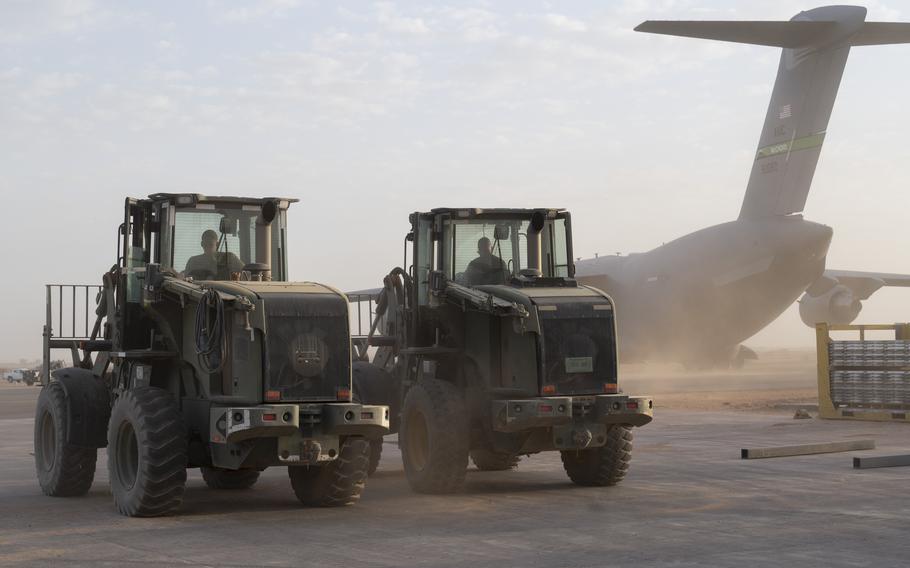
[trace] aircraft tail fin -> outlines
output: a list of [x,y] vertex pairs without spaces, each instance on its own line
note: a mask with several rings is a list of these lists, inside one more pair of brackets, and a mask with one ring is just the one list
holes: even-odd
[[778,47],[783,48],[777,76],[739,218],[750,218],[797,213],[804,209],[834,103],[851,46],[910,43],[910,24],[865,22],[866,8],[851,6],[828,6],[802,12],[789,21],[647,21],[636,27],[637,31]]

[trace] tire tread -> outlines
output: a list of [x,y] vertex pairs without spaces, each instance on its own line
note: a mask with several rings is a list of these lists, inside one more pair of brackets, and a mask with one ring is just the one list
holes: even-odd
[[[170,392],[154,387],[139,387],[123,393],[115,404],[109,428],[108,464],[115,504],[120,512],[127,516],[146,517],[174,514],[182,504],[186,481],[187,451],[186,431],[177,405]],[[122,420],[114,421],[121,407],[124,413],[123,418],[134,421],[133,428],[138,440],[140,456],[136,484],[141,486],[134,495],[116,486],[115,441]]]
[[324,465],[316,466],[294,466],[287,468],[293,491],[302,504],[309,506],[334,507],[351,505],[359,501],[365,486],[369,466],[370,454],[369,442],[363,438],[353,437],[345,439],[339,451],[338,457]]
[[[399,443],[407,439],[408,407],[419,403],[419,398],[425,395],[429,402],[429,408],[424,409],[423,415],[432,423],[427,426],[430,433],[428,464],[423,472],[412,472],[406,462],[405,469],[410,484],[414,490],[420,493],[441,494],[458,492],[463,485],[467,472],[469,445],[466,410],[461,394],[454,384],[438,379],[426,379],[411,387],[405,399]],[[402,457],[406,460],[407,447],[402,447]]]
[[54,419],[56,452],[59,467],[54,466],[47,476],[42,476],[39,470],[38,477],[42,491],[45,495],[58,497],[84,496],[90,489],[94,479],[97,460],[97,449],[79,447],[66,443],[65,427],[60,427],[67,422],[67,411],[66,396],[62,385],[54,381],[42,389],[36,409],[35,430],[35,451],[36,469],[41,468],[38,442],[39,430],[43,426],[42,414],[46,404]]
[[621,482],[628,472],[631,460],[633,435],[631,427],[623,425],[615,425],[608,430],[605,444],[601,447],[588,450],[572,451],[562,451],[561,456],[564,469],[573,483],[583,486],[612,486]]

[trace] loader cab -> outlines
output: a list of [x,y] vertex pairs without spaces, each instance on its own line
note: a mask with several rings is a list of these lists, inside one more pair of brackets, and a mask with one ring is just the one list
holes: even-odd
[[[195,194],[168,194],[160,193],[143,200],[128,198],[125,205],[125,219],[120,228],[121,240],[118,247],[118,263],[134,276],[143,271],[148,263],[157,263],[162,270],[172,271],[195,280],[260,280],[287,281],[286,228],[286,211],[296,199],[268,198],[211,197]],[[138,302],[138,289],[130,285],[129,298]]]
[[[418,305],[426,305],[428,300],[429,273],[434,270],[443,273],[448,280],[467,286],[490,285],[525,285],[537,282],[550,285],[574,277],[570,212],[560,209],[435,209],[427,213],[414,213],[411,218],[412,232],[408,239],[413,240],[413,264],[418,290]],[[489,256],[482,248],[489,246]]]
[[[289,205],[298,200],[285,198],[251,198],[159,193],[144,199],[127,198],[125,202],[124,219],[118,230],[117,265],[122,268],[117,304],[122,307],[118,329],[114,331],[115,344],[125,349],[147,346],[151,327],[141,307],[143,283],[148,276],[146,271],[149,264],[154,263],[160,271],[174,273],[197,280],[260,280],[287,281],[286,214]],[[198,271],[188,275],[186,270],[191,258],[204,254],[203,235],[207,232],[215,234],[217,247],[208,271]]]

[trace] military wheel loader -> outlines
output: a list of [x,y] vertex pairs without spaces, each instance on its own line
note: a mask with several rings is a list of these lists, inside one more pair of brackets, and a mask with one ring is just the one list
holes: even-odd
[[[652,420],[652,399],[622,394],[617,383],[617,340],[613,301],[604,292],[575,282],[570,214],[560,209],[438,209],[410,215],[411,229],[406,238],[405,260],[411,247],[411,268],[395,268],[385,279],[381,290],[347,294],[352,302],[368,301],[373,316],[368,333],[355,337],[354,391],[360,401],[391,406],[391,430],[397,432],[408,483],[418,492],[441,493],[457,491],[463,483],[469,458],[482,470],[507,470],[516,467],[520,456],[558,450],[569,479],[578,485],[614,486],[625,476],[631,457],[632,427],[645,425]],[[382,446],[372,439],[372,468]]]
[[[155,516],[173,513],[181,506],[188,468],[201,468],[204,482],[214,489],[233,490],[251,487],[266,467],[286,466],[295,495],[305,505],[332,506],[355,503],[363,490],[369,462],[369,441],[388,432],[388,407],[351,401],[351,349],[347,299],[339,291],[317,283],[287,281],[286,211],[294,199],[221,197],[161,193],[142,199],[126,198],[124,220],[118,230],[117,262],[103,276],[101,286],[49,285],[44,344],[43,388],[37,403],[34,440],[37,477],[45,495],[72,496],[88,493],[94,477],[98,448],[106,447],[111,490],[118,511],[129,516]],[[64,331],[69,319],[62,311],[71,291],[74,329],[78,299],[85,293],[86,329],[89,324],[90,292],[98,290],[92,332]],[[51,372],[51,350],[70,349],[74,365]]]

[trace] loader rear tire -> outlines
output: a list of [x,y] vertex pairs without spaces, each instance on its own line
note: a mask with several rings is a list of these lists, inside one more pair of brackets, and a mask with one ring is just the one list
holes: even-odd
[[373,439],[369,440],[370,450],[369,462],[367,474],[371,477],[376,471],[380,462],[383,446],[383,438]]
[[58,382],[50,382],[41,392],[38,398],[34,428],[34,452],[37,475],[40,487],[45,495],[59,497],[81,496],[88,492],[93,482],[97,459],[97,449],[80,447],[69,444],[66,440],[66,430],[69,412],[63,387]]
[[614,425],[607,431],[606,442],[604,446],[592,449],[562,451],[561,455],[564,468],[573,483],[583,486],[610,486],[618,484],[625,476],[629,468],[631,457],[633,435],[630,427],[623,425]]
[[303,504],[309,506],[332,507],[351,505],[359,501],[365,485],[369,463],[369,441],[358,437],[349,437],[342,444],[337,458],[323,465],[309,466],[296,466],[288,467],[288,473],[294,493]]
[[514,454],[498,452],[484,449],[475,449],[470,452],[471,459],[477,468],[482,471],[505,471],[515,469],[520,461],[520,456]]
[[469,441],[465,404],[458,390],[451,383],[436,379],[425,379],[409,389],[403,405],[399,443],[406,475],[410,485],[416,492],[437,494],[457,492],[463,484],[468,463]]
[[132,517],[148,517],[168,515],[177,511],[182,503],[186,482],[187,448],[186,430],[176,402],[169,392],[155,387],[140,387],[123,392],[114,404],[108,428],[108,465],[111,489],[117,509],[124,515]]
[[201,471],[203,479],[209,488],[221,490],[239,490],[251,488],[258,480],[260,473],[259,471],[251,469],[231,470],[212,467],[202,467]]

